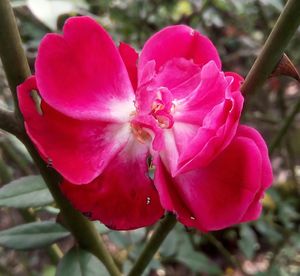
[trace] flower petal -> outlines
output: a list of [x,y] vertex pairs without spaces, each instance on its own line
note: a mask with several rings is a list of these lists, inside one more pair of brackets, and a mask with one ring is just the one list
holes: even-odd
[[121,42],[119,46],[119,51],[122,58],[126,67],[134,90],[136,91],[137,87],[137,68],[138,54],[135,50],[134,48],[133,48],[129,45],[123,42]]
[[263,160],[262,167],[262,176],[261,187],[255,198],[245,214],[241,220],[243,222],[254,220],[258,218],[261,212],[262,208],[261,200],[264,196],[265,190],[270,187],[273,181],[272,167],[270,160],[268,156],[268,150],[265,142],[261,136],[258,131],[253,128],[243,125],[239,127],[239,135],[246,137],[253,140],[256,144],[260,151]]
[[[240,93],[238,92],[232,95],[232,99],[225,99],[224,102],[214,107],[212,111],[208,113],[204,120],[204,124],[198,131],[194,138],[183,148],[179,161],[178,172],[183,172],[202,166],[206,166],[224,150],[231,142],[236,133],[243,104],[243,99]],[[182,136],[179,133],[177,140]]]
[[76,118],[99,119],[113,121],[124,121],[128,120],[129,114],[134,108],[133,102],[134,98],[134,94],[126,68],[117,48],[110,37],[102,27],[95,21],[88,17],[73,17],[64,24],[63,35],[51,34],[46,35],[40,44],[35,66],[36,70],[36,78],[40,94],[47,104],[66,115]]
[[201,79],[200,68],[195,64],[191,61],[183,58],[174,58],[169,60],[162,66],[150,85],[148,85],[148,89],[154,90],[156,88],[165,87],[169,89],[176,100],[181,99],[188,96],[192,92],[196,89],[199,84]]
[[188,226],[197,228],[204,231],[218,230],[239,223],[253,201],[261,186],[262,177],[263,162],[260,150],[253,140],[242,136],[236,136],[230,145],[212,162],[207,167],[198,169],[179,175],[172,179],[166,169],[162,162],[157,162],[157,169],[155,177],[155,184],[159,192],[162,204],[164,208],[177,214],[179,221]]
[[236,133],[243,104],[243,98],[237,86],[232,88],[235,83],[233,76],[225,76],[217,67],[213,61],[212,61],[203,66],[200,75],[200,84],[184,98],[175,103],[174,114],[174,124],[172,130],[165,139],[165,147],[161,154],[162,159],[168,170],[173,176],[201,166],[206,166],[221,152],[225,149],[232,140]]
[[173,26],[170,26],[163,29],[152,36],[145,44],[142,50],[138,66],[138,70],[141,71],[148,62],[152,60],[156,61],[156,70],[157,70],[168,61],[179,56],[186,59],[193,59],[194,63],[198,64],[201,66],[212,60],[217,64],[218,68],[221,68],[221,62],[217,51],[211,41],[206,37],[189,27],[184,25],[177,25]]
[[198,125],[202,125],[203,121],[207,114],[209,112],[217,105],[223,102],[227,98],[231,98],[231,87],[233,83],[233,77],[226,77],[223,72],[219,70],[216,64],[212,61],[204,65],[200,73],[198,84],[196,90],[194,85],[191,86],[192,89],[188,89],[189,93],[186,98],[179,102],[174,115],[174,119],[177,121],[190,123]]
[[240,88],[244,80],[244,78],[238,74],[234,72],[225,72],[225,76],[229,76],[233,78],[233,82],[231,86],[231,90],[232,92],[236,91],[240,91]]
[[63,177],[76,184],[88,183],[98,176],[108,163],[122,148],[126,143],[130,134],[129,124],[115,124],[105,122],[90,120],[79,120],[68,117],[55,110],[42,101],[41,107],[43,114],[39,114],[36,109],[36,106],[30,94],[33,89],[36,89],[36,82],[34,77],[31,77],[18,87],[18,96],[21,111],[24,117],[26,130],[28,134],[44,159],[60,173]]
[[244,125],[240,125],[238,131],[238,135],[244,137],[248,138],[254,141],[260,152],[261,153],[263,162],[262,167],[262,187],[264,190],[270,187],[273,181],[272,165],[271,164],[270,160],[267,146],[264,140],[259,132],[255,129],[251,127]]
[[153,182],[148,175],[148,166],[147,164],[148,150],[146,146],[131,139],[123,150],[110,163],[105,170],[99,177],[89,184],[85,185],[74,185],[66,181],[61,186],[62,190],[75,207],[82,212],[89,214],[91,219],[95,220],[99,220],[111,229],[122,230],[126,230],[133,229],[150,225],[160,219],[164,212],[160,204],[159,198]]

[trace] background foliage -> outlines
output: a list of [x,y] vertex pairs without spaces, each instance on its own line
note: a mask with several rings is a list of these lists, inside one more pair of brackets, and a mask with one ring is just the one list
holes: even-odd
[[[300,105],[299,85],[296,81],[285,77],[269,79],[268,83],[255,95],[247,98],[243,121],[259,129],[269,144],[275,146],[271,156],[276,180],[264,199],[264,213],[258,221],[207,234],[201,233],[178,224],[166,239],[144,275],[243,275],[247,274],[260,275],[300,275],[300,200],[300,120],[297,116],[280,144],[274,144],[273,142],[284,122],[292,111],[298,112]],[[140,49],[149,36],[163,27],[172,24],[187,24],[201,31],[212,39],[221,56],[224,70],[234,71],[245,76],[262,46],[267,35],[272,28],[285,3],[283,0],[220,0],[204,1],[170,0],[166,1],[152,0],[145,1],[141,0],[68,0],[13,0],[12,4],[17,18],[27,56],[33,71],[34,61],[38,44],[46,32],[60,31],[65,19],[76,14],[90,15],[97,19],[113,36],[116,41],[125,41]],[[39,176],[27,152],[15,138],[0,131],[0,187],[0,246],[0,275],[107,275],[102,265],[92,254],[76,247],[68,230],[64,228],[59,213],[45,185]],[[99,223],[95,223],[98,230],[103,236],[110,250],[125,273],[129,270],[152,231],[152,227],[126,232],[111,231]],[[298,69],[300,64],[300,32],[299,29],[286,52]],[[3,70],[0,67],[0,105],[12,109],[12,100],[9,93]]]

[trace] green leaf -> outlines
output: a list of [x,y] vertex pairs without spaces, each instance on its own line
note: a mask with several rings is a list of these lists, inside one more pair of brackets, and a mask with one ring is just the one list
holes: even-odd
[[60,262],[57,269],[56,276],[65,276],[69,275],[76,276],[89,276],[102,275],[104,276],[109,275],[105,268],[102,264],[95,256],[88,252],[84,250],[77,247],[73,247],[63,258]]
[[53,202],[53,199],[42,178],[38,175],[23,177],[11,182],[0,189],[0,207],[8,207],[23,208],[44,206]]
[[258,232],[264,236],[270,243],[275,244],[276,244],[281,241],[283,237],[282,236],[279,232],[274,229],[274,227],[261,219],[257,221],[256,220],[255,226]]
[[131,243],[128,237],[128,234],[124,232],[116,231],[110,231],[108,234],[109,238],[113,241],[114,245],[115,243],[118,247],[122,248],[126,248],[130,246],[131,244]]
[[108,228],[103,224],[98,221],[93,221],[93,223],[98,232],[98,233],[102,234],[106,234],[110,232],[111,230]]
[[140,229],[130,230],[132,231],[127,231],[129,235],[129,239],[131,243],[132,244],[136,244],[143,241],[146,237],[146,229],[144,228],[138,228]]
[[56,268],[56,267],[52,265],[49,265],[45,267],[42,272],[42,276],[55,276]]
[[174,231],[171,231],[160,247],[159,250],[160,254],[164,257],[169,257],[174,256],[177,252],[178,246],[178,242],[180,238],[179,234],[186,234],[184,233],[178,233],[178,231]]
[[20,225],[6,230],[0,231],[0,245],[10,249],[23,250],[28,250],[32,249],[41,248],[50,245],[58,240],[59,240],[71,234],[64,228],[59,224],[49,221],[43,222],[37,222]]
[[241,238],[238,242],[239,248],[248,259],[252,259],[256,251],[259,247],[259,245],[257,241],[256,235],[252,228],[245,224],[244,224],[239,228],[241,228],[240,232]]
[[179,262],[180,261],[186,265],[191,269],[196,272],[202,272],[207,273],[211,275],[221,275],[222,273],[221,269],[214,263],[205,255],[199,252],[194,251],[189,240],[187,236],[184,237],[186,237],[178,250],[178,253],[176,258]]

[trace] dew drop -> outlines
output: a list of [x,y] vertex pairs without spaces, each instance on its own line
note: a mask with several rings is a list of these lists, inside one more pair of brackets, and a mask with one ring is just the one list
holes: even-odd
[[146,203],[148,206],[151,202],[151,198],[149,197],[147,197],[146,202]]
[[48,158],[47,161],[47,166],[48,168],[52,168],[53,162],[54,161],[50,158]]
[[191,216],[190,218],[191,220],[195,220],[195,217]]

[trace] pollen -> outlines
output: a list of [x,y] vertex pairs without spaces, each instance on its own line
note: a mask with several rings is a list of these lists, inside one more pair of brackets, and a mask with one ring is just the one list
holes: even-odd
[[140,126],[136,124],[131,124],[132,133],[133,133],[135,137],[140,143],[144,144],[152,139],[150,135],[145,129]]

